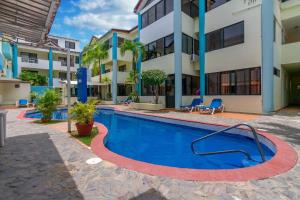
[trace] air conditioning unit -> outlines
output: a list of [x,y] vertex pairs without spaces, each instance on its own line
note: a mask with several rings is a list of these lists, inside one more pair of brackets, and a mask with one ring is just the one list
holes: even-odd
[[191,62],[198,62],[199,60],[199,56],[195,54],[192,54],[191,57]]

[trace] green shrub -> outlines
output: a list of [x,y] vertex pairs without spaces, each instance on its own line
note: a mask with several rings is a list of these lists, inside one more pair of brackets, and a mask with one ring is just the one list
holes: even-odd
[[89,124],[92,122],[93,122],[94,115],[96,111],[96,102],[91,100],[87,103],[80,103],[80,102],[74,105],[72,109],[71,107],[70,113],[70,117],[78,123],[83,125],[85,124]]
[[38,97],[37,106],[37,110],[39,110],[42,114],[43,115],[42,120],[43,122],[47,122],[51,121],[52,117],[52,113],[56,110],[58,105],[60,104],[61,98],[59,94],[54,90],[47,90],[43,95]]
[[40,75],[37,73],[32,72],[28,71],[22,71],[19,78],[23,81],[28,81],[34,86],[42,86],[47,85],[47,80],[46,76]]

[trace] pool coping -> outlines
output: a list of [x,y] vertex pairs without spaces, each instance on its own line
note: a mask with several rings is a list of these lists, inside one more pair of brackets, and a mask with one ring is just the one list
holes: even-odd
[[[105,138],[108,134],[108,130],[103,124],[95,123],[98,129],[99,134],[92,140],[91,149],[94,153],[102,159],[115,164],[120,167],[150,175],[166,177],[183,180],[192,181],[217,182],[240,182],[265,179],[282,174],[292,169],[297,164],[298,158],[297,152],[293,149],[291,145],[275,136],[269,133],[262,131],[257,131],[257,133],[271,141],[275,146],[277,151],[273,158],[265,163],[250,167],[237,169],[213,170],[192,169],[171,167],[152,164],[128,158],[115,153],[106,148],[104,144]],[[171,117],[160,116],[153,114],[137,113],[135,112],[125,111],[112,107],[101,107],[121,112],[130,113],[138,115],[143,115],[162,118],[209,125],[228,127],[227,125],[207,123],[192,120],[188,120]],[[33,120],[30,118],[26,118],[25,115],[28,110],[24,110],[16,117],[19,119]]]

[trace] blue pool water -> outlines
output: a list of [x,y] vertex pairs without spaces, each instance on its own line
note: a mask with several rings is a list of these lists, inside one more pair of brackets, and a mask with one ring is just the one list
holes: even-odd
[[[216,151],[234,149],[244,150],[250,154],[253,160],[249,160],[242,154],[238,153],[226,154],[222,154],[210,156],[198,156],[193,154],[190,146],[192,141],[222,128],[223,127],[212,126],[197,124],[190,124],[172,120],[164,120],[164,122],[156,117],[146,117],[135,115],[129,115],[125,113],[106,109],[100,109],[95,116],[95,121],[104,124],[108,129],[108,134],[105,140],[105,146],[111,151],[123,156],[136,160],[159,165],[182,168],[205,169],[230,169],[247,167],[256,165],[262,162],[255,143],[251,138],[237,134],[227,133],[216,135],[196,145],[196,150],[201,152]],[[66,110],[60,110],[54,113],[53,118],[59,120],[66,119],[67,115]],[[266,155],[267,160],[271,159],[274,155],[273,151],[264,144],[263,149]],[[27,113],[26,116],[32,118],[41,118],[41,114],[37,112]],[[237,130],[241,132],[246,130]]]

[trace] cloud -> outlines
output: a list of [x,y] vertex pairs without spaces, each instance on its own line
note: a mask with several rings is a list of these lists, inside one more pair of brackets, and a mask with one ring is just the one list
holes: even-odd
[[138,0],[81,0],[75,4],[73,1],[73,5],[77,6],[80,10],[79,14],[71,16],[64,17],[64,23],[70,26],[74,26],[94,31],[98,30],[99,32],[103,32],[108,30],[112,28],[120,28],[127,29],[131,28],[137,24],[137,16],[133,13],[133,9],[136,4]]

